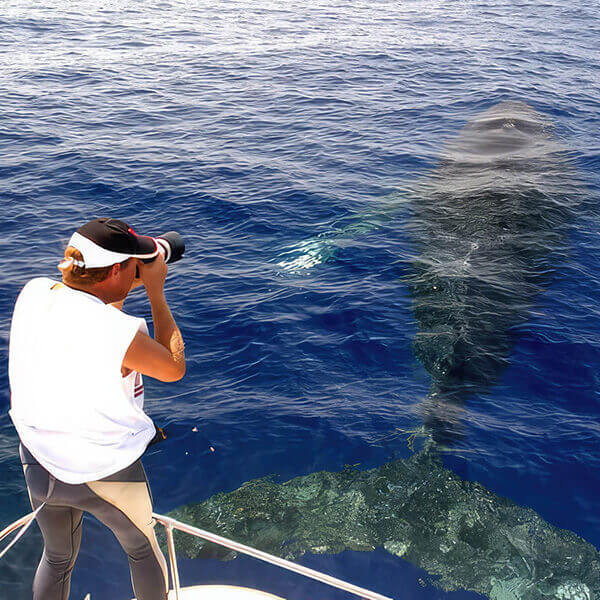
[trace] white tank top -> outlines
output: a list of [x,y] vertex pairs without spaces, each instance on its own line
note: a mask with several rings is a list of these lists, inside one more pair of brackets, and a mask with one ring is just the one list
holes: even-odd
[[11,326],[9,349],[9,375],[11,391],[11,417],[21,440],[40,464],[58,479],[66,483],[77,484],[100,479],[123,469],[141,456],[155,432],[153,423],[143,410],[144,394],[142,376],[135,371],[123,378],[121,372],[123,358],[137,331],[148,332],[145,320],[128,315],[90,294],[70,288],[47,278],[35,278],[26,285],[17,299]]

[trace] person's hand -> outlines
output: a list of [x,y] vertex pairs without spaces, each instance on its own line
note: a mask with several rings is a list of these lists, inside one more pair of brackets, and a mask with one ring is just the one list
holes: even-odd
[[150,298],[157,295],[162,295],[168,268],[163,257],[160,253],[153,262],[147,264],[140,261],[139,266],[140,279],[144,286],[149,297]]

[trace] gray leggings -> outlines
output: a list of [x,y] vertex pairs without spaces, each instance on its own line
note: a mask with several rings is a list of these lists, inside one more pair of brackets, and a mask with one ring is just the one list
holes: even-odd
[[67,484],[55,479],[39,464],[25,447],[21,444],[20,453],[31,503],[34,510],[45,501],[45,505],[37,515],[37,520],[45,542],[44,551],[33,582],[33,600],[68,600],[71,574],[80,547],[83,511],[89,512],[111,529],[128,556],[133,590],[137,600],[166,600],[168,580],[166,562],[157,542],[154,531],[155,522],[152,516],[152,502],[145,472],[139,459],[127,468],[102,480],[76,485]]

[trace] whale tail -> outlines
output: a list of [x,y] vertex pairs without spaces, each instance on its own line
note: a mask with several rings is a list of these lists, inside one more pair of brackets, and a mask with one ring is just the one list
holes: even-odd
[[419,410],[422,424],[414,427],[397,427],[382,436],[378,436],[369,440],[371,444],[382,446],[390,446],[405,445],[413,454],[429,454],[433,455],[448,454],[459,456],[468,454],[468,450],[456,446],[456,442],[464,438],[463,426],[465,409],[459,404],[443,397],[439,392],[431,391],[420,403]]

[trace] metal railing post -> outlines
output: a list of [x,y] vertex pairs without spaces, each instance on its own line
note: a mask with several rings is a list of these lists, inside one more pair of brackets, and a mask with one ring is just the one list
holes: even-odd
[[169,557],[171,576],[176,600],[179,600],[179,596],[180,586],[177,562],[173,534],[173,527],[169,524],[165,524]]
[[20,528],[20,530],[10,543],[0,552],[0,559],[13,547],[26,532],[39,512],[46,503],[42,503],[37,509],[13,523],[0,532],[0,541],[10,534]]

